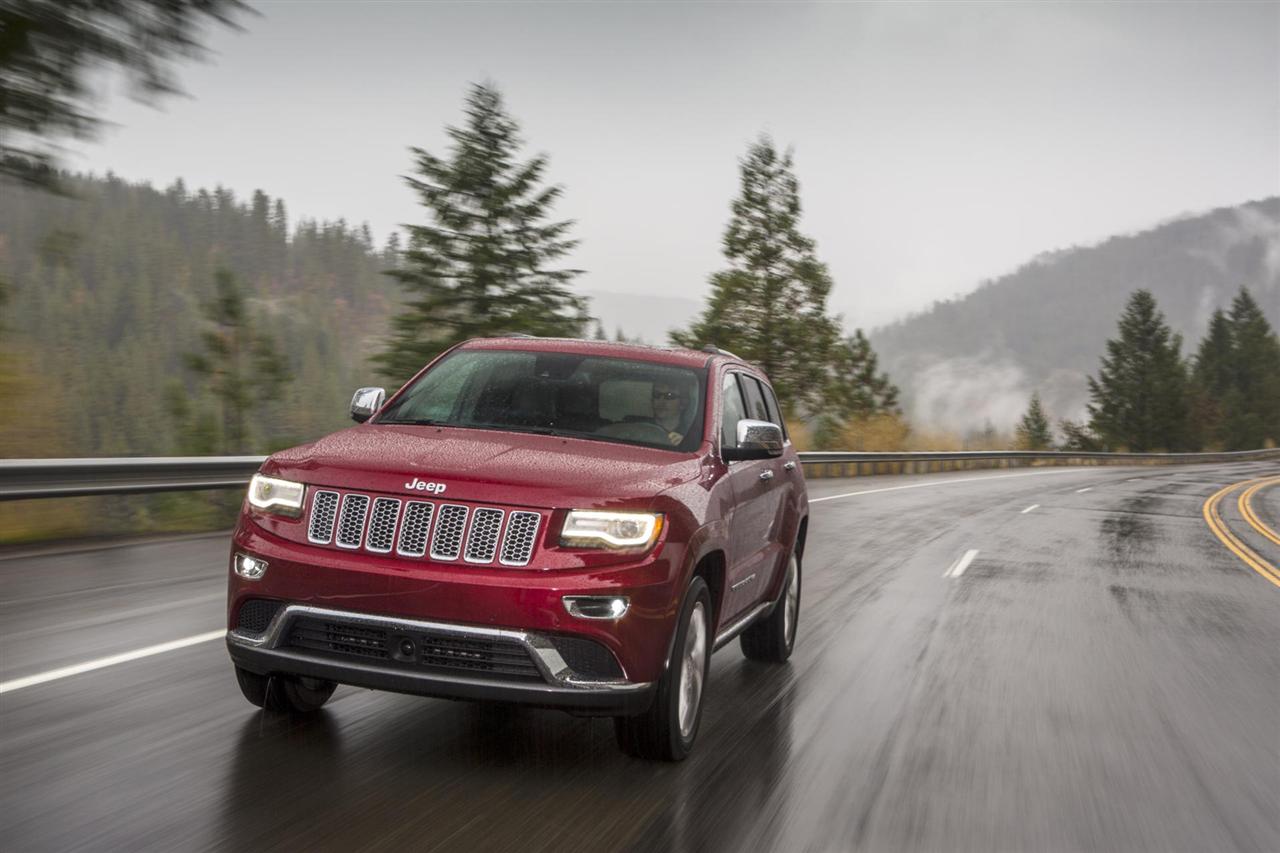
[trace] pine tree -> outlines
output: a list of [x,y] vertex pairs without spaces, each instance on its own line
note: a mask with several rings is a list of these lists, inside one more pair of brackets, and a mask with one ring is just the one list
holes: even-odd
[[1036,451],[1047,450],[1052,447],[1052,434],[1049,420],[1045,413],[1038,392],[1033,392],[1028,409],[1020,421],[1016,429],[1016,447],[1020,450]]
[[1222,434],[1226,448],[1234,450],[1253,449],[1280,443],[1280,341],[1247,288],[1242,288],[1232,302],[1228,318],[1231,339],[1230,388],[1221,398],[1223,415]]
[[863,331],[859,328],[853,335],[840,341],[832,348],[823,405],[814,425],[814,441],[818,447],[840,449],[841,438],[853,421],[880,415],[900,416],[901,412],[898,403],[899,390],[889,379],[888,375],[878,371],[878,359]]
[[1180,354],[1181,338],[1170,330],[1151,293],[1139,289],[1131,297],[1119,322],[1119,337],[1108,341],[1097,378],[1090,377],[1090,428],[1108,448],[1133,452],[1182,451],[1190,445],[1187,390],[1187,368]]
[[[249,413],[266,401],[277,400],[282,388],[290,379],[290,373],[272,338],[257,329],[248,313],[244,294],[234,275],[226,269],[219,269],[215,275],[216,298],[203,309],[208,327],[201,335],[203,352],[185,354],[186,367],[207,385],[207,389],[216,400],[221,413],[222,453],[245,453],[253,450],[247,417]],[[171,396],[171,411],[176,419],[184,419],[194,411]]]
[[826,314],[826,302],[833,283],[825,266],[816,258],[814,241],[798,231],[801,205],[791,152],[779,154],[770,138],[763,136],[750,146],[741,164],[740,193],[731,205],[732,215],[723,237],[723,252],[729,266],[711,276],[711,290],[704,313],[688,329],[669,335],[674,344],[697,348],[712,343],[758,365],[769,375],[785,413],[812,413],[819,410],[829,374],[831,357],[839,336],[839,322]]
[[1190,405],[1191,429],[1197,440],[1197,446],[1219,449],[1224,446],[1223,427],[1223,403],[1233,387],[1232,367],[1233,355],[1231,323],[1220,309],[1212,315],[1206,335],[1201,342],[1193,362]]
[[65,137],[92,138],[101,122],[91,111],[97,87],[86,84],[86,73],[106,64],[122,71],[132,84],[135,97],[148,101],[179,91],[173,67],[175,59],[203,55],[200,38],[206,25],[213,21],[235,27],[233,18],[249,9],[241,0],[131,0],[127,2],[103,2],[99,0],[27,0],[0,3],[0,175],[42,189],[62,190],[56,170],[56,147],[50,142]]
[[469,338],[508,333],[560,336],[578,336],[586,324],[585,302],[566,287],[582,271],[552,267],[578,243],[566,236],[573,221],[546,221],[552,206],[562,193],[561,186],[540,187],[549,159],[543,154],[521,163],[517,158],[521,143],[517,124],[506,112],[498,89],[487,83],[473,86],[467,96],[465,125],[447,129],[452,145],[447,160],[415,147],[416,175],[406,179],[430,214],[430,224],[407,226],[410,241],[400,266],[386,272],[400,283],[409,297],[404,312],[393,319],[393,334],[385,351],[375,358],[384,374],[395,382],[404,380],[442,350]]
[[1059,448],[1064,451],[1087,452],[1098,452],[1102,450],[1102,446],[1096,435],[1094,435],[1087,425],[1066,419],[1059,420],[1059,429],[1063,436],[1063,441]]
[[899,413],[898,402],[899,389],[890,380],[886,373],[878,372],[878,358],[862,330],[857,328],[853,336],[846,338],[833,347],[830,362],[831,371],[825,396],[827,412],[841,419],[884,412]]

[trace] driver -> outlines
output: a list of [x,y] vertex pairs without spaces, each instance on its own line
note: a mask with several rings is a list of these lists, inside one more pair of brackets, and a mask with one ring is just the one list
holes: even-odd
[[667,431],[669,441],[673,445],[679,445],[683,440],[684,436],[682,432],[684,412],[687,406],[687,400],[682,390],[670,382],[659,380],[652,385],[652,404],[655,422]]

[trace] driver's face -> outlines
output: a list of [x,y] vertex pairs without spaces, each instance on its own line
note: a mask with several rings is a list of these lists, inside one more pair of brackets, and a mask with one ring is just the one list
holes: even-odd
[[678,391],[672,386],[661,383],[654,383],[652,393],[652,403],[655,415],[660,418],[678,415],[682,410],[684,401]]

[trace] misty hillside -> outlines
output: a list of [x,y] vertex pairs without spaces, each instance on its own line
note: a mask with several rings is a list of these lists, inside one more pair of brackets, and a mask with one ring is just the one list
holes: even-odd
[[1138,288],[1150,289],[1174,330],[1182,334],[1184,355],[1192,355],[1214,309],[1226,307],[1241,285],[1248,286],[1274,326],[1280,327],[1280,196],[1173,221],[1137,234],[1111,238],[1095,246],[1075,248],[1044,254],[1009,275],[987,282],[965,297],[935,304],[930,310],[874,331],[870,336],[893,380],[901,386],[907,411],[916,424],[956,428],[979,427],[988,420],[998,428],[1008,427],[1020,416],[1032,391],[1039,388],[1053,417],[1081,417],[1087,398],[1086,376],[1095,373],[1107,339],[1115,334],[1117,319],[1129,295]]
[[345,425],[351,390],[375,378],[366,359],[385,333],[386,319],[399,297],[395,285],[381,272],[395,261],[374,247],[367,230],[341,222],[289,221],[285,204],[262,193],[240,200],[226,189],[189,191],[179,182],[164,190],[118,180],[77,177],[70,181],[70,199],[8,185],[0,195],[0,276],[10,291],[0,319],[0,369],[21,384],[22,414],[0,413],[0,456],[164,454],[184,451],[188,439],[169,416],[165,398],[177,388],[194,400],[200,384],[183,369],[184,355],[201,349],[202,306],[213,299],[213,271],[224,266],[236,274],[247,293],[249,311],[269,331],[294,379],[277,400],[262,400],[253,418],[258,450],[312,437]]

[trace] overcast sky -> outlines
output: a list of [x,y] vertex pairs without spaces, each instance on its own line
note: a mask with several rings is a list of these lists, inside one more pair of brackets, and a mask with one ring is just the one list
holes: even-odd
[[243,20],[246,32],[213,34],[214,61],[181,69],[190,99],[170,99],[160,112],[112,97],[105,117],[120,124],[67,162],[71,167],[167,184],[180,175],[192,187],[225,184],[244,197],[257,188],[285,199],[291,214],[369,223],[380,241],[401,222],[422,221],[421,209],[398,176],[410,169],[408,145],[442,151],[445,124],[459,122],[467,82],[493,79],[522,125],[529,149],[551,155],[550,178],[567,188],[557,214],[578,220],[580,288],[700,297],[718,264],[720,241],[737,181],[737,158],[762,130],[794,149],[805,209],[803,223],[837,282],[831,302],[849,326],[874,326],[958,293],[1046,251],[1140,229],[1177,215],[1280,193],[1280,3],[991,3],[900,4],[267,2],[250,0],[263,15]]

